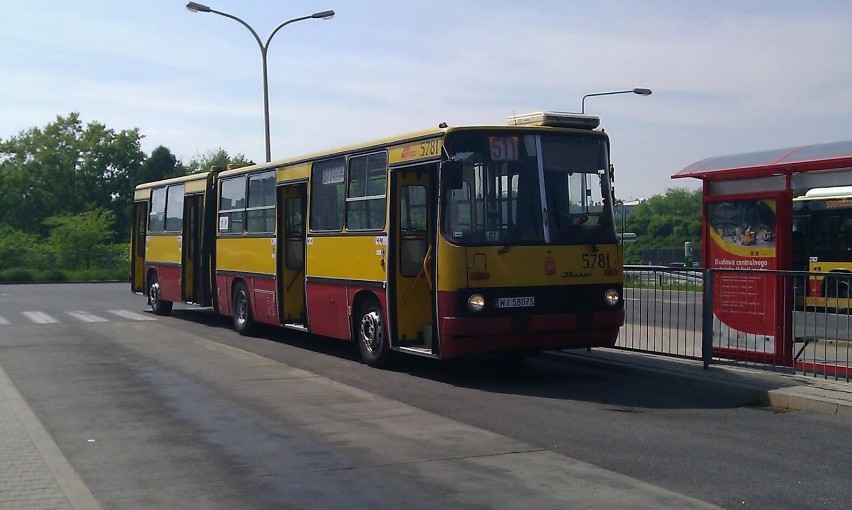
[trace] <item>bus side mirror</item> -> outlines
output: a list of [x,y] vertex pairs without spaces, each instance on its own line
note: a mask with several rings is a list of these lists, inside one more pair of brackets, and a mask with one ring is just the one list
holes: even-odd
[[463,161],[454,161],[448,160],[441,163],[441,181],[445,188],[446,189],[457,190],[462,188],[463,184]]

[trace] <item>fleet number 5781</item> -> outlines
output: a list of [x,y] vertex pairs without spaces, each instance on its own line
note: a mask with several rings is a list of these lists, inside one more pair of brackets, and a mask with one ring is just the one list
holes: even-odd
[[610,254],[592,253],[587,253],[582,255],[582,266],[584,269],[605,268],[610,268]]

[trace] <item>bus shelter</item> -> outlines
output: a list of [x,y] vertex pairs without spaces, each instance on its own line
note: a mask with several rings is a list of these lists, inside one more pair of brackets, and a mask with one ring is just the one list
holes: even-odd
[[794,195],[811,188],[852,184],[852,140],[707,158],[690,165],[675,174],[671,178],[696,178],[703,181],[702,256],[710,275],[712,290],[713,356],[789,366],[794,365],[792,316],[794,303],[792,284],[779,272],[793,269],[792,203]]

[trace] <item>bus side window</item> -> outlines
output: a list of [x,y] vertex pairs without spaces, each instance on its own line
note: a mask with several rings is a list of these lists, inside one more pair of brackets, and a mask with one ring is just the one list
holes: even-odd
[[346,199],[346,229],[352,231],[363,230],[380,230],[384,228],[386,202],[387,156],[384,152],[350,158],[348,172],[349,178]]
[[152,192],[151,205],[151,210],[149,214],[148,231],[152,233],[162,233],[165,229],[165,219],[166,197],[166,187],[154,189]]
[[345,173],[345,166],[343,157],[330,160],[321,161],[314,164],[312,169],[310,211],[310,231],[341,231],[343,226],[344,187]]
[[340,230],[337,219],[337,209],[335,196],[331,195],[317,195],[316,202],[312,207],[311,220],[311,231],[319,231]]

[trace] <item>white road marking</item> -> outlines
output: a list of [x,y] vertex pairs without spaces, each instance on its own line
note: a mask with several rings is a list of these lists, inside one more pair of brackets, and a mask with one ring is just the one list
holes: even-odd
[[46,324],[57,323],[58,321],[54,318],[47,314],[43,312],[27,311],[22,313],[26,317],[31,321],[37,324]]
[[89,313],[84,311],[73,311],[71,312],[65,312],[69,315],[81,321],[90,323],[99,322],[106,322],[109,320]]
[[152,321],[157,320],[155,317],[134,312],[126,310],[108,310],[109,313],[113,314],[126,319],[138,321]]

